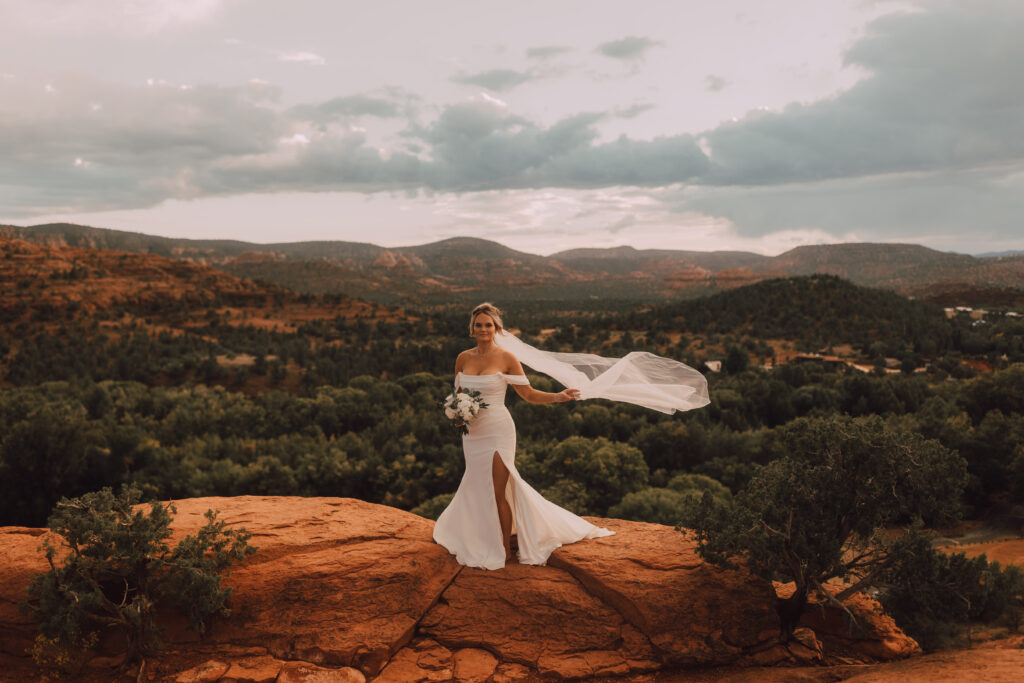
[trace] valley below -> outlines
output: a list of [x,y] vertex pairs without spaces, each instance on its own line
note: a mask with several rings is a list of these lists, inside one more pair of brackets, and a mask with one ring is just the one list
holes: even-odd
[[[29,655],[37,627],[18,607],[32,574],[47,569],[40,543],[59,500],[134,485],[145,500],[175,501],[181,511],[174,538],[195,527],[206,507],[221,509],[232,528],[248,527],[259,550],[231,572],[235,616],[215,619],[208,638],[200,639],[176,616],[165,617],[167,649],[149,659],[148,680],[495,680],[780,681],[1015,680],[1024,663],[1021,635],[1024,589],[1013,569],[1024,565],[1024,256],[974,258],[906,245],[808,246],[771,258],[754,254],[588,249],[541,257],[470,238],[398,249],[347,243],[256,244],[176,240],[77,226],[0,227],[0,537],[8,562],[0,602],[0,664],[26,681],[47,674]],[[602,400],[539,406],[508,397],[518,434],[516,468],[546,499],[618,531],[617,536],[558,549],[547,567],[510,566],[502,573],[460,568],[430,537],[433,523],[459,484],[464,465],[458,435],[443,419],[438,403],[453,386],[452,360],[472,343],[466,335],[467,308],[487,297],[505,308],[509,329],[542,350],[618,357],[641,350],[685,362],[706,375],[712,403],[699,410],[670,415]],[[796,639],[780,645],[777,597],[786,595],[785,566],[772,578],[725,568],[697,552],[701,504],[736,510],[781,462],[802,468],[784,487],[798,492],[829,452],[867,459],[879,450],[894,454],[891,467],[908,472],[941,461],[944,491],[953,491],[954,525],[922,518],[927,545],[939,559],[894,575],[838,605],[814,598]],[[118,659],[117,638],[109,634],[74,680],[128,680],[139,672]],[[914,525],[908,511],[887,526],[852,536],[840,559],[870,535],[877,552]],[[809,529],[828,528],[825,502],[800,508]],[[852,471],[834,491],[868,495],[870,478]],[[852,636],[843,609],[873,625],[869,635]],[[512,593],[529,605],[499,630]],[[536,389],[559,391],[556,381],[527,369]],[[844,440],[853,432],[874,446]]]

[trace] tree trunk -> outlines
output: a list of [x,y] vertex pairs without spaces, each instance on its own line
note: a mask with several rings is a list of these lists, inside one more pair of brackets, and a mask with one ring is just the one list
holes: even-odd
[[793,633],[807,605],[808,591],[806,584],[798,584],[793,595],[788,598],[778,599],[776,608],[780,621],[780,641],[787,644],[792,638]]

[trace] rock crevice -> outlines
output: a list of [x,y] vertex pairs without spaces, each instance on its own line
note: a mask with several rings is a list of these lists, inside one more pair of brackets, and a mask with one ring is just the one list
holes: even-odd
[[[917,649],[866,597],[846,603],[861,617],[868,630],[857,638],[843,632],[838,609],[813,610],[798,639],[787,647],[777,645],[778,625],[770,586],[740,571],[726,571],[703,563],[696,554],[696,541],[669,527],[618,520],[594,520],[617,534],[558,548],[546,566],[509,565],[495,572],[459,566],[447,551],[432,541],[433,522],[399,510],[349,499],[244,496],[175,501],[174,540],[203,526],[205,510],[214,508],[230,526],[247,526],[261,550],[224,580],[234,589],[231,618],[214,620],[201,644],[177,616],[166,619],[165,641],[176,654],[153,662],[165,675],[182,673],[211,661],[225,665],[224,681],[274,671],[290,682],[335,670],[345,677],[307,679],[405,681],[452,680],[507,681],[541,677],[558,679],[632,675],[682,667],[829,661],[830,657],[856,661],[897,658]],[[34,625],[16,610],[32,575],[46,569],[38,533],[0,528],[0,549],[9,560],[0,570],[0,655],[31,666],[25,655],[35,635]]]

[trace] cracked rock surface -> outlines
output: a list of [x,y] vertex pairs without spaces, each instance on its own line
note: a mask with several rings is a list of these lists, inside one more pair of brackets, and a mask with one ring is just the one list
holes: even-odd
[[[323,680],[333,670],[341,680],[422,681],[448,680],[487,681],[633,676],[693,666],[748,666],[827,659],[841,619],[819,610],[797,650],[776,645],[778,629],[771,586],[740,571],[726,571],[704,563],[696,554],[696,541],[670,527],[612,519],[592,520],[617,534],[558,548],[546,567],[511,564],[496,572],[462,567],[431,538],[433,522],[400,510],[352,499],[245,496],[178,500],[172,542],[204,525],[206,509],[216,509],[230,528],[246,527],[259,550],[224,581],[234,589],[231,618],[214,620],[202,641],[183,628],[183,620],[169,615],[165,622],[168,654],[149,664],[155,680],[173,680],[185,671],[213,660],[227,667],[224,679],[305,680]],[[0,550],[9,561],[0,570],[0,664],[32,666],[25,653],[35,635],[33,625],[16,611],[31,575],[47,568],[40,547],[43,530],[0,528]],[[867,661],[900,657],[915,652],[917,647],[865,598],[851,604],[856,613],[871,613],[868,632],[842,640],[844,660]]]

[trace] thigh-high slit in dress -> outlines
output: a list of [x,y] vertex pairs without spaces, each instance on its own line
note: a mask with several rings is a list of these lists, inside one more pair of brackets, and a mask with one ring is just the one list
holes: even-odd
[[469,433],[462,438],[466,469],[455,496],[436,522],[433,539],[453,553],[460,564],[489,569],[499,569],[505,566],[505,554],[492,477],[493,456],[497,453],[509,474],[505,495],[512,511],[512,533],[517,536],[520,564],[545,564],[552,551],[562,545],[585,539],[613,535],[612,531],[598,527],[547,500],[521,478],[515,467],[516,432],[514,422],[504,403],[507,384],[528,384],[527,377],[501,373],[481,375],[457,373],[455,386],[478,391],[488,405],[469,426]]

